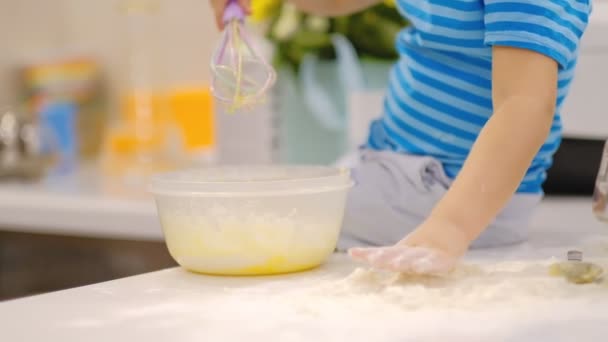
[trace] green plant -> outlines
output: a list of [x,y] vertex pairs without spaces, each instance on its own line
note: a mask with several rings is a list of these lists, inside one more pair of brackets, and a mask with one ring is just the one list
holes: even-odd
[[304,56],[308,54],[314,54],[325,60],[335,59],[335,55],[331,40],[331,34],[341,34],[348,38],[355,48],[360,58],[367,58],[387,60],[393,60],[398,57],[394,42],[399,31],[409,24],[398,12],[393,2],[387,1],[357,13],[348,16],[329,18],[316,16],[300,12],[292,5],[287,2],[274,0],[253,0],[253,19],[263,24],[266,36],[276,47],[274,61],[276,65],[288,65],[297,70]]

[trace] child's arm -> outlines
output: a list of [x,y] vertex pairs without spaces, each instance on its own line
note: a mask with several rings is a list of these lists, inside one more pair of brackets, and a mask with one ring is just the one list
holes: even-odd
[[[318,15],[327,16],[334,16],[347,15],[364,9],[381,2],[383,0],[289,0],[301,10],[307,12]],[[217,27],[223,30],[222,16],[228,0],[210,0],[211,7],[213,8]],[[237,0],[239,4],[246,12],[250,12],[251,8],[251,0]]]
[[450,270],[467,250],[469,245],[492,221],[515,192],[536,154],[550,132],[556,104],[559,68],[564,69],[564,81],[571,77],[581,38],[586,28],[591,8],[589,1],[571,0],[549,1],[523,0],[511,3],[498,0],[483,0],[484,44],[492,47],[492,66],[493,114],[479,135],[461,171],[442,200],[438,203],[426,221],[397,245],[390,247],[351,250],[352,255],[382,268],[420,273],[440,273]]
[[551,129],[556,105],[558,65],[554,59],[530,50],[509,47],[495,46],[493,50],[492,83],[494,113],[482,130],[473,147],[461,171],[442,200],[438,203],[429,217],[419,228],[401,242],[406,246],[420,246],[441,251],[446,254],[442,261],[435,265],[435,271],[440,272],[451,268],[466,251],[471,242],[479,236],[503,208],[516,191],[533,159],[546,139]]
[[473,241],[492,221],[516,191],[532,161],[550,132],[555,110],[557,87],[558,64],[551,58],[530,50],[497,46],[493,50],[493,104],[495,111],[478,137],[461,171],[442,200],[437,205],[426,221],[397,245],[390,247],[355,249],[351,250],[352,256],[381,268],[418,273],[441,273],[451,270]]
[[515,48],[496,46],[493,50],[492,84],[494,113],[479,135],[459,175],[455,180],[447,193],[432,212],[430,219],[448,222],[461,229],[467,240],[472,241],[487,227],[516,191],[532,161],[549,134],[554,117],[556,102],[558,65],[553,59],[533,51]]
[[336,16],[347,15],[364,9],[381,2],[383,0],[290,0],[296,7],[305,12],[323,16]]

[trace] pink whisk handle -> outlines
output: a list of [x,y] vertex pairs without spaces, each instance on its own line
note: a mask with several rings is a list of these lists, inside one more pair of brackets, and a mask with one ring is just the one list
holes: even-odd
[[239,5],[237,0],[229,0],[229,1],[224,11],[223,16],[223,20],[224,24],[226,24],[233,20],[238,20],[242,21],[246,16],[246,14],[242,7]]

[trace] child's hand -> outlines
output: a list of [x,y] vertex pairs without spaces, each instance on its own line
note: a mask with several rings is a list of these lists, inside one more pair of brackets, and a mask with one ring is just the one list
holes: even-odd
[[[213,9],[216,21],[217,26],[220,30],[224,28],[223,17],[224,10],[227,4],[231,0],[210,0],[210,4]],[[242,8],[246,13],[250,13],[251,10],[250,7],[251,0],[235,0]]]
[[463,230],[447,222],[430,218],[413,232],[396,245],[388,247],[366,248],[354,248],[349,251],[350,256],[356,260],[364,261],[376,268],[399,272],[414,274],[420,274],[439,275],[447,273],[454,269],[460,259],[466,252],[471,241],[463,232]]

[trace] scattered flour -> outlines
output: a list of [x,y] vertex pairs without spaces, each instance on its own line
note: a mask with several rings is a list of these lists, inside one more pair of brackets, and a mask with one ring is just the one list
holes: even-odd
[[[569,284],[564,279],[548,275],[548,268],[555,260],[548,259],[544,261],[506,262],[462,266],[449,275],[442,277],[416,276],[359,268],[343,279],[323,280],[317,284],[282,290],[279,301],[301,311],[312,313],[323,307],[337,310],[341,308],[372,305],[375,311],[389,307],[410,311],[433,309],[482,310],[490,306],[506,305],[510,306],[527,305],[566,299],[586,299],[593,300],[594,295],[608,296],[608,284],[604,283],[581,285]],[[267,295],[274,292],[266,285],[260,285],[259,288],[231,290],[233,294],[252,294]],[[608,260],[601,261],[593,260],[608,270]],[[272,296],[266,296],[266,300],[273,301]]]
[[[608,287],[606,283],[582,285],[572,285],[563,279],[549,276],[548,267],[554,260],[549,259],[542,261],[489,263],[463,266],[446,277],[415,277],[362,269],[357,269],[345,278],[338,279],[334,276],[313,277],[309,280],[278,280],[265,281],[256,286],[226,288],[201,304],[199,319],[207,323],[205,335],[221,337],[223,341],[267,340],[268,332],[273,332],[273,340],[282,341],[443,341],[523,341],[535,329],[543,336],[548,336],[551,341],[572,341],[571,330],[579,334],[583,331],[588,340],[597,340],[595,327],[608,316]],[[227,337],[225,325],[230,322],[256,322],[230,331]],[[575,324],[586,324],[592,328],[579,327],[574,330],[569,329]],[[608,265],[608,260],[595,261],[604,267]],[[574,321],[566,325],[555,322]]]
[[[280,341],[293,342],[316,341],[382,342],[425,341],[475,342],[480,341],[518,342],[523,341],[605,341],[604,325],[608,316],[608,284],[575,285],[548,275],[548,266],[556,260],[547,259],[526,262],[488,262],[462,266],[450,275],[443,277],[413,277],[363,269],[337,268],[330,272],[311,272],[309,276],[266,278],[257,280],[255,285],[238,281],[218,291],[216,287],[186,287],[179,291],[154,291],[151,295],[157,300],[133,303],[118,312],[110,311],[101,328],[108,330],[108,324],[115,324],[116,328],[147,332],[153,339],[163,335],[167,339],[189,342],[208,341]],[[74,326],[89,329],[94,322],[80,320]],[[606,268],[608,259],[594,259],[595,262]],[[191,278],[206,282],[213,279]]]

